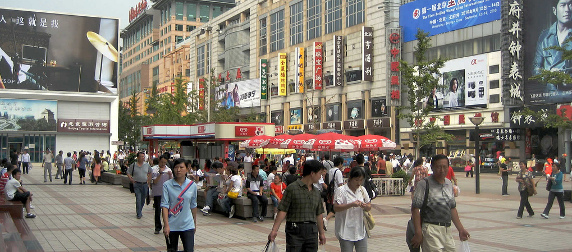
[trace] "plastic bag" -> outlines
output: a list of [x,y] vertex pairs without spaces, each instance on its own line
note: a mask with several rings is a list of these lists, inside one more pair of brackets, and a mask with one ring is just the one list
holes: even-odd
[[461,252],[470,252],[470,249],[468,241],[461,241],[461,246],[460,246],[458,251]]
[[263,251],[264,252],[279,252],[278,246],[276,245],[275,241],[268,241]]

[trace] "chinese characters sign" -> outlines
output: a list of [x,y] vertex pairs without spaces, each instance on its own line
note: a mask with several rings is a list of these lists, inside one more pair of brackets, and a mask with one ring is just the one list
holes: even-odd
[[143,12],[147,9],[147,2],[146,0],[142,0],[141,2],[136,5],[136,6],[131,8],[129,12],[129,22],[133,21],[136,18]]
[[205,79],[201,78],[200,80],[199,78],[199,110],[204,110],[205,100],[205,92],[204,87],[205,89]]
[[267,59],[261,59],[260,62],[260,74],[261,94],[261,98],[262,100],[266,100],[267,99],[268,83],[267,72],[268,74],[268,68]]
[[235,126],[235,137],[248,137],[255,136],[264,135],[265,131],[264,127],[262,126]]
[[342,86],[343,76],[343,53],[344,55],[343,48],[343,37],[334,35],[334,55],[333,74],[334,72],[333,81],[333,85],[336,86]]
[[373,28],[364,26],[362,29],[362,75],[364,81],[373,81]]
[[400,7],[400,24],[403,28],[404,38],[404,42],[416,40],[415,36],[418,28],[423,30],[431,36],[443,33],[493,21],[501,18],[501,0],[419,0],[405,4]]
[[58,132],[65,132],[88,133],[110,133],[109,120],[102,120],[80,119],[58,119]]
[[321,90],[322,88],[322,82],[323,74],[322,76],[323,68],[323,46],[322,42],[314,42],[314,79],[313,77],[314,85],[314,89],[317,90]]
[[296,90],[295,92],[299,93],[303,93],[304,91],[304,48],[302,47],[296,47],[296,80]]
[[503,95],[504,105],[521,105],[523,101],[523,88],[524,81],[523,77],[524,63],[523,31],[521,26],[523,22],[522,4],[522,0],[512,0],[508,1],[503,1],[503,5],[509,8],[503,8],[503,11],[508,12],[503,15],[503,27],[508,27],[502,30],[502,36],[506,42],[501,44],[503,45],[501,49],[503,61],[502,75],[503,83]]
[[[532,116],[528,115],[524,115],[520,112],[523,110],[523,107],[516,107],[512,108],[509,108],[510,122],[510,128],[533,128],[537,127],[540,128],[544,128],[544,124],[542,121],[546,118],[536,118]],[[540,112],[543,116],[547,116],[550,113],[556,113],[556,105],[541,105],[539,106],[529,106],[528,108],[533,111]]]
[[286,96],[287,78],[286,73],[287,75],[287,54],[285,53],[279,53],[279,91],[278,95],[281,96]]
[[387,34],[389,34],[388,52],[387,54],[389,58],[387,61],[387,69],[388,75],[387,82],[388,94],[390,98],[386,101],[388,106],[401,106],[401,94],[400,96],[401,88],[401,74],[400,70],[401,50],[402,39],[401,34],[401,28],[387,28]]

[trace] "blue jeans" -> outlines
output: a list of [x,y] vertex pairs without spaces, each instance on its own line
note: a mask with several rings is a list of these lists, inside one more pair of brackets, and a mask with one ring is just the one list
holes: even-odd
[[182,231],[170,231],[169,233],[169,237],[167,238],[166,236],[167,250],[169,252],[174,251],[178,251],[178,241],[180,236],[183,246],[185,252],[193,252],[194,250],[194,241],[195,229],[188,229],[190,230]]
[[216,187],[212,187],[208,189],[206,199],[206,206],[208,206],[210,207],[210,211],[213,211],[214,209],[214,207],[213,202],[218,198],[218,194],[217,189]]
[[550,191],[549,194],[548,201],[543,213],[546,215],[548,215],[550,211],[554,201],[554,198],[556,198],[559,204],[560,212],[560,216],[565,216],[565,207],[563,199],[563,192],[556,192]]
[[230,211],[231,205],[235,204],[234,203],[232,199],[227,196],[226,196],[218,203],[220,203],[219,205],[224,209],[222,210],[226,213],[229,213]]
[[141,217],[142,215],[142,209],[145,203],[146,198],[148,193],[148,185],[145,183],[143,183],[136,182],[132,185],[134,185],[134,189],[136,198],[136,211],[137,217]]
[[278,207],[278,199],[273,195],[270,196],[273,203],[274,207]]

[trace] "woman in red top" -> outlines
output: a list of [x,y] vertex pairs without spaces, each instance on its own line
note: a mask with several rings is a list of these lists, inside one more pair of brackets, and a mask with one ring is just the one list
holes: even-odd
[[286,184],[282,182],[281,176],[275,176],[273,182],[270,186],[271,190],[271,197],[274,207],[274,220],[276,217],[278,204],[279,204],[283,196],[283,193],[286,188]]

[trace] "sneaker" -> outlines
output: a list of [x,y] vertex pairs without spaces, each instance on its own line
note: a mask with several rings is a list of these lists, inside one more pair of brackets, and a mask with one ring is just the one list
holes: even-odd
[[565,218],[565,216],[561,216],[558,218],[563,219]]
[[501,196],[509,196],[511,194],[504,194]]
[[202,211],[204,215],[208,215],[208,213],[210,209],[210,207],[209,206],[205,206],[205,207],[201,209],[201,213]]
[[30,204],[30,209],[34,209],[36,207],[34,205]]
[[258,219],[262,222],[264,221],[264,217],[262,216],[261,215]]
[[529,214],[528,217],[532,218],[534,215],[535,214]]
[[328,221],[324,216],[323,221],[324,232],[325,231],[327,231],[327,227]]
[[156,230],[155,229],[154,234],[159,234],[160,232],[160,230]]
[[25,218],[34,218],[37,216],[35,214],[29,213],[27,214],[26,214]]
[[543,213],[541,215],[543,218],[548,219],[549,217],[549,216]]
[[258,222],[257,218],[255,217],[253,217],[253,221],[254,223]]
[[522,219],[522,216],[517,216],[516,219]]
[[229,218],[232,218],[234,216],[235,210],[235,206],[233,206],[235,205],[231,206],[229,214]]

